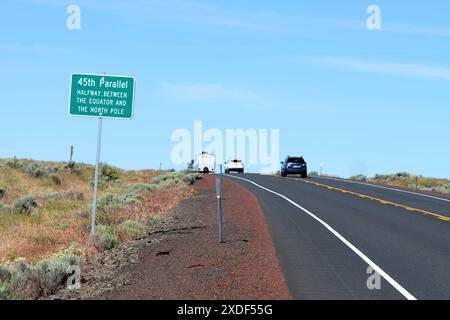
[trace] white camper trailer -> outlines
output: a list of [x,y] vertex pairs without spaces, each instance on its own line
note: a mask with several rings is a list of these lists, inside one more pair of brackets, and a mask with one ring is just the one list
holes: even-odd
[[193,170],[198,172],[209,173],[214,173],[215,171],[216,160],[214,155],[212,155],[206,152],[202,152],[202,153],[195,156],[193,164]]

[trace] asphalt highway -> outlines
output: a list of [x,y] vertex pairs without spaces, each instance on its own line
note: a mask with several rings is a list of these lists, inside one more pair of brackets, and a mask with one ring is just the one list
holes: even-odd
[[257,196],[264,213],[288,287],[295,299],[409,299],[450,299],[450,203],[448,199],[400,190],[325,178],[308,178],[265,176],[253,174],[225,176],[243,185]]

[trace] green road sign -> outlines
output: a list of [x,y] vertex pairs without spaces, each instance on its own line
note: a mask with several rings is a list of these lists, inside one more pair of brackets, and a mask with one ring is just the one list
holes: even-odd
[[134,112],[134,99],[135,81],[134,77],[105,75],[83,74],[72,74],[71,77],[69,107],[69,115],[77,116],[109,118],[124,119],[132,119]]

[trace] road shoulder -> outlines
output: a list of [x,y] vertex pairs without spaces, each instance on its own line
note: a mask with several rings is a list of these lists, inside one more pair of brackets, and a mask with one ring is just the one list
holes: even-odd
[[90,261],[84,269],[82,288],[77,291],[62,290],[55,298],[70,299],[229,299],[291,299],[283,276],[262,211],[255,196],[237,183],[224,179],[223,186],[224,244],[218,244],[217,237],[214,180],[214,176],[207,176],[195,184],[195,196],[184,201],[176,208],[159,220],[151,223],[152,228],[145,237],[124,244]]

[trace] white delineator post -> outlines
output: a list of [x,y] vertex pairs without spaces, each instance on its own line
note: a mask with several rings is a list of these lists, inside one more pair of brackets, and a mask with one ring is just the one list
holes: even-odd
[[92,215],[92,219],[91,234],[93,235],[95,234],[96,224],[96,212],[97,202],[98,180],[99,175],[100,155],[101,148],[102,126],[102,120],[104,120],[100,117],[99,119],[98,126],[97,148],[96,157],[96,165],[95,169],[94,188],[93,196]]
[[221,196],[221,185],[222,179],[220,174],[219,177],[216,177],[216,200],[217,204],[218,222],[218,237],[219,243],[223,243],[223,239],[222,220],[222,215]]

